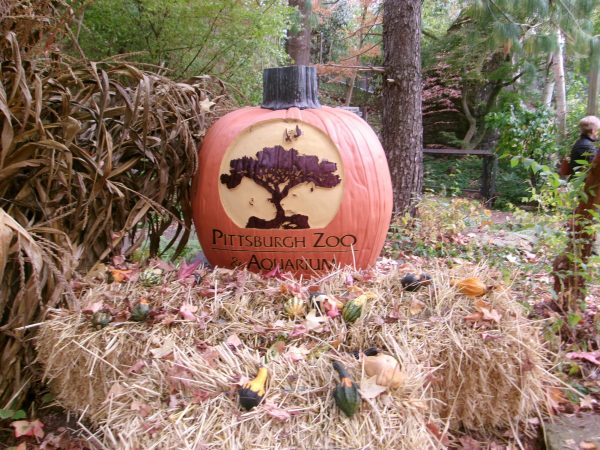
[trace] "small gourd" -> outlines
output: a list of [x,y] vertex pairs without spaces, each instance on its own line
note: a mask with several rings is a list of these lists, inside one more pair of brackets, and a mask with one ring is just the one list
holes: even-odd
[[95,329],[101,329],[107,326],[111,321],[112,323],[113,318],[112,314],[106,309],[104,309],[94,312],[91,318],[91,322]]
[[415,274],[411,273],[407,273],[400,280],[403,288],[404,290],[412,292],[418,290],[420,287],[419,279],[418,278]]
[[239,403],[244,409],[249,410],[259,405],[265,394],[265,385],[267,380],[268,372],[265,367],[260,367],[256,376],[253,380],[243,385],[239,390]]
[[130,319],[138,322],[142,322],[146,320],[151,310],[151,306],[146,298],[142,298],[131,310]]
[[354,299],[346,303],[342,311],[342,316],[345,321],[349,323],[353,323],[361,316],[363,307],[369,298],[373,298],[374,294],[369,293],[365,294],[362,294]]
[[345,368],[340,362],[334,360],[333,365],[334,369],[338,372],[341,381],[336,385],[333,396],[337,406],[342,410],[347,417],[352,417],[355,413],[360,405],[361,398],[358,390],[358,386],[353,382]]
[[285,313],[289,318],[293,319],[297,318],[302,317],[306,314],[306,305],[304,301],[300,298],[296,296],[294,296],[285,303],[284,308]]
[[482,296],[487,293],[488,289],[483,281],[476,277],[468,277],[470,278],[465,278],[452,283],[458,290],[462,294],[474,298]]
[[370,349],[365,352],[365,357],[363,362],[365,373],[370,377],[376,376],[376,385],[392,388],[399,388],[404,382],[404,378],[398,361],[392,356],[380,352],[376,349]]
[[162,282],[163,275],[163,271],[158,268],[148,268],[141,272],[138,280],[142,285],[146,287],[150,287],[158,285]]
[[402,277],[401,282],[403,288],[407,291],[412,292],[416,291],[422,287],[431,283],[431,277],[428,275],[423,273],[418,276],[412,273],[408,273]]

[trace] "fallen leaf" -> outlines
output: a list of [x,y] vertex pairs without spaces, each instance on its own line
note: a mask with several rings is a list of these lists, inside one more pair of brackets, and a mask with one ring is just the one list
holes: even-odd
[[497,310],[493,309],[489,310],[486,308],[482,308],[481,311],[483,314],[483,320],[493,321],[494,322],[499,323],[500,319],[501,319],[501,315]]
[[594,405],[596,401],[592,396],[588,395],[584,396],[580,399],[580,408],[593,410],[594,409]]
[[308,330],[307,331],[307,327],[303,324],[298,324],[294,326],[293,330],[289,333],[289,337],[292,338],[300,337],[306,334]]
[[102,301],[97,301],[99,302],[94,302],[82,309],[82,313],[87,314],[93,314],[105,308],[104,302]]
[[481,334],[481,336],[484,342],[486,342],[498,340],[504,338],[502,337],[504,336],[495,334],[487,333],[485,333],[485,332]]
[[130,409],[133,411],[137,411],[140,415],[141,417],[145,417],[149,416],[152,412],[152,408],[148,404],[135,400],[131,403]]
[[566,353],[566,357],[570,359],[579,359],[587,361],[596,365],[600,365],[600,360],[597,358],[600,358],[600,350],[592,352],[576,352]]
[[459,439],[459,441],[461,445],[461,450],[481,450],[481,446],[479,442],[476,440],[469,436],[464,436]]
[[442,433],[437,425],[431,422],[429,422],[425,424],[425,426],[432,435],[443,445],[447,447],[450,444],[448,436],[444,433]]
[[209,367],[215,368],[218,366],[219,358],[219,353],[215,347],[210,346],[201,351],[201,356],[203,360],[207,363]]
[[598,448],[596,444],[592,442],[582,441],[579,444],[579,449],[582,450],[598,450]]
[[233,350],[240,348],[243,344],[239,337],[235,334],[231,334],[226,340],[225,343]]
[[35,437],[39,439],[43,438],[45,434],[43,430],[44,424],[39,420],[37,419],[33,421],[29,421],[23,420],[11,422],[10,424],[14,429],[14,433],[16,438],[24,436],[30,436]]
[[315,310],[311,310],[307,315],[304,324],[307,331],[322,332],[324,325],[327,321],[326,317],[317,316]]
[[478,322],[482,320],[483,318],[483,313],[479,312],[475,312],[464,317],[464,321]]
[[559,412],[561,404],[567,402],[567,401],[562,390],[558,388],[554,387],[550,387],[547,391],[547,395],[546,395],[551,411]]
[[269,401],[264,403],[263,407],[269,416],[280,422],[284,422],[288,421],[291,417],[291,413],[286,410],[281,408],[277,406],[273,403]]
[[272,270],[264,274],[264,277],[267,278],[281,278],[282,272],[279,267],[279,265],[276,265]]
[[365,377],[361,379],[359,390],[362,398],[367,399],[371,399],[375,398],[387,390],[387,387],[378,385],[376,381],[377,376],[367,378]]
[[137,373],[141,371],[146,365],[146,361],[144,360],[139,360],[131,366],[128,370],[127,372],[128,374]]
[[306,355],[307,355],[311,352],[303,345],[299,347],[295,346],[293,346],[289,347],[288,351],[283,355],[287,357],[293,362],[297,362],[300,361],[305,360]]
[[125,394],[127,391],[120,383],[116,382],[111,386],[111,387],[108,393],[108,397],[117,397]]
[[181,315],[183,319],[195,321],[197,318],[194,313],[198,310],[198,306],[189,304],[184,304],[180,307],[179,311],[179,315]]
[[215,105],[215,102],[212,101],[208,98],[207,98],[199,102],[202,111],[205,112],[209,112],[211,107]]
[[127,281],[132,277],[133,271],[130,269],[124,269],[126,270],[118,269],[112,269],[110,270],[113,280],[117,283],[121,283]]
[[409,309],[410,314],[412,315],[416,315],[420,313],[425,309],[426,305],[425,303],[417,299],[412,299]]
[[473,302],[473,306],[477,309],[481,311],[483,309],[491,309],[493,308],[492,304],[482,299],[477,299]]
[[200,404],[209,399],[213,397],[213,395],[211,392],[200,389],[196,389],[192,391],[192,403],[196,404]]
[[188,263],[182,262],[177,274],[177,280],[180,281],[184,280],[189,276],[193,275],[194,271],[199,267],[201,263],[200,259]]
[[150,350],[154,358],[159,359],[165,358],[167,356],[172,353],[175,346],[174,342],[170,340],[166,340],[161,347],[155,348]]

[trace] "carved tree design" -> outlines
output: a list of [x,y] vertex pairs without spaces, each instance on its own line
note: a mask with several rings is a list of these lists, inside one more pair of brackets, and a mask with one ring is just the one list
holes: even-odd
[[292,229],[311,228],[308,221],[309,217],[301,214],[286,216],[282,203],[293,187],[307,183],[313,183],[318,187],[332,188],[338,185],[341,181],[340,177],[334,173],[337,169],[337,164],[326,160],[319,161],[318,156],[300,154],[294,147],[287,150],[279,145],[272,147],[266,147],[256,153],[256,158],[246,156],[230,161],[230,173],[221,175],[220,181],[230,189],[237,187],[245,176],[268,191],[271,195],[270,201],[276,208],[275,219],[267,220],[253,216],[249,218],[246,228],[252,228],[271,229],[276,228]]

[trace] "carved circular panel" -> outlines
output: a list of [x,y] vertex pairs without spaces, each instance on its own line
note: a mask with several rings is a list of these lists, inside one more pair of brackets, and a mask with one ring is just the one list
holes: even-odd
[[242,228],[271,229],[291,229],[324,228],[333,220],[341,204],[344,186],[344,177],[341,157],[337,147],[327,135],[317,128],[301,121],[285,119],[276,119],[257,123],[243,130],[226,152],[221,164],[218,183],[221,202],[227,214],[236,225]]

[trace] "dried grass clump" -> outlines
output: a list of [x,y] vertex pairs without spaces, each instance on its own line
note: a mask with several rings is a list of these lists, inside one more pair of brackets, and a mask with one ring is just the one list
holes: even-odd
[[64,1],[5,1],[0,4],[0,62],[0,213],[7,216],[0,225],[0,233],[6,234],[3,259],[7,261],[0,276],[0,348],[6,348],[0,364],[0,407],[17,407],[27,391],[27,380],[32,379],[25,327],[43,319],[45,308],[55,306],[69,296],[69,281],[74,271],[85,271],[112,253],[120,255],[124,240],[129,240],[128,252],[132,252],[147,238],[150,243],[150,254],[157,254],[161,235],[174,222],[177,228],[168,247],[177,245],[175,255],[184,248],[191,229],[191,180],[195,173],[198,146],[212,120],[231,104],[220,82],[201,76],[179,83],[144,67],[121,61],[89,62],[83,54],[79,59],[70,58],[57,47],[57,42],[77,48],[76,41],[68,42],[72,12]]
[[[154,323],[121,322],[94,332],[87,317],[64,311],[42,325],[38,341],[39,358],[58,400],[70,409],[85,412],[99,428],[99,437],[108,445],[132,446],[143,441],[149,449],[184,442],[188,449],[200,443],[231,448],[261,447],[261,440],[276,436],[282,448],[306,445],[302,448],[344,445],[401,448],[428,448],[420,439],[434,439],[423,427],[441,417],[453,432],[466,428],[495,433],[511,429],[514,435],[527,418],[545,414],[545,390],[553,380],[548,371],[537,325],[526,319],[511,290],[499,284],[480,301],[458,294],[450,280],[476,275],[490,284],[494,274],[481,267],[451,271],[431,268],[432,284],[412,293],[402,290],[399,279],[407,272],[420,269],[387,261],[373,271],[358,273],[349,269],[336,271],[319,279],[305,280],[265,278],[242,270],[202,270],[197,274],[203,281],[195,284],[175,282],[170,274],[163,288],[146,288],[136,285],[100,285],[85,292],[83,303],[101,302],[114,308],[146,297],[160,313]],[[334,376],[330,364],[332,358],[342,359],[360,381],[360,363],[350,356],[351,352],[377,346],[398,357],[408,378],[406,390],[365,404],[358,419],[340,421],[330,399]],[[308,292],[317,289],[347,301],[363,292],[376,293],[357,322],[349,326],[339,318],[327,320],[323,328],[305,329],[310,325],[305,319],[287,320],[282,305],[292,294],[308,299]],[[242,415],[236,406],[235,383],[241,375],[252,376],[265,356],[276,358],[266,363],[272,376],[267,399],[283,410],[299,411],[280,427],[269,413],[270,405]],[[338,422],[364,431],[336,440]],[[196,305],[195,320],[184,320],[179,312],[183,305]],[[287,343],[283,355],[269,353],[278,339]],[[291,359],[293,350],[299,350],[305,357],[294,364]],[[150,427],[155,435],[140,437],[143,427]],[[300,390],[301,386],[313,386],[315,391]],[[265,449],[275,441],[264,440]],[[268,417],[269,426],[260,428]]]
[[[68,280],[74,268],[74,264],[68,240],[64,234],[57,231],[50,233],[46,230],[31,226],[27,231],[0,207],[0,347],[2,351],[0,358],[0,409],[15,407],[23,397],[34,380],[34,374],[28,369],[35,358],[32,346],[28,342],[32,337],[31,330],[26,327],[40,318],[45,305],[53,307],[63,303],[74,307],[74,299],[69,290]],[[45,299],[44,303],[40,303],[40,298]]]

